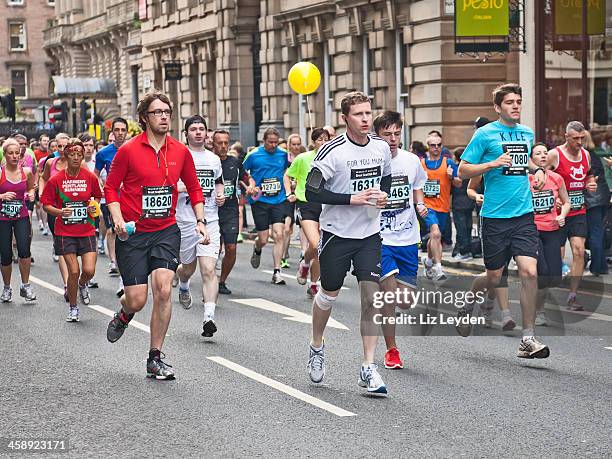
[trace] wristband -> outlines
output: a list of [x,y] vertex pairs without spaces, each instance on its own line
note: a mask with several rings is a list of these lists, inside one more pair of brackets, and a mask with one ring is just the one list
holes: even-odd
[[202,224],[207,225],[207,221],[204,219],[197,219],[196,222],[199,223],[204,223]]
[[419,202],[415,204],[418,206],[424,206],[425,208],[425,204],[423,202]]

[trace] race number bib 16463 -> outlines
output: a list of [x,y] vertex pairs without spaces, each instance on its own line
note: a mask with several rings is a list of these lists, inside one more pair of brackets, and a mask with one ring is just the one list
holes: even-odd
[[165,218],[169,217],[172,206],[172,187],[168,185],[169,186],[144,186],[142,189],[142,206],[143,218]]
[[436,179],[437,180],[427,180],[423,187],[423,192],[425,197],[430,198],[438,198],[440,195],[440,180]]
[[570,210],[581,210],[584,206],[585,201],[584,200],[584,190],[574,190],[568,192],[569,196],[570,204]]
[[502,144],[503,152],[511,155],[512,161],[512,165],[509,167],[503,167],[502,172],[503,175],[526,175],[527,173],[529,162],[529,156],[528,145],[520,143],[514,144],[510,143]]
[[279,194],[281,190],[281,184],[278,178],[274,177],[270,178],[264,178],[261,184],[260,188],[263,195],[267,197],[271,197],[275,196]]
[[397,176],[392,178],[391,189],[385,209],[402,209],[410,207],[410,196],[411,188],[408,182],[408,177],[404,176]]
[[13,201],[6,201],[2,202],[2,206],[0,210],[0,214],[5,217],[12,218],[19,216],[23,207],[23,201],[11,200]]
[[541,191],[533,191],[532,201],[535,214],[546,214],[551,212],[555,205],[555,200],[554,195],[552,190],[545,190]]
[[349,194],[357,194],[370,188],[374,188],[380,185],[381,177],[381,169],[380,165],[375,167],[356,169],[351,169],[350,187]]
[[77,201],[73,202],[64,202],[64,208],[72,208],[72,214],[68,217],[62,217],[63,223],[66,225],[82,224],[87,222],[88,216],[87,202],[83,201]]
[[196,174],[203,192],[204,197],[212,197],[215,186],[214,170],[202,169],[196,169]]

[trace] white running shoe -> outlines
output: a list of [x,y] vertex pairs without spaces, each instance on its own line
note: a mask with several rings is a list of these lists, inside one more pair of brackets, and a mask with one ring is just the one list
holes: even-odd
[[421,261],[424,267],[424,275],[429,279],[433,279],[434,274],[433,269],[433,263],[428,265],[427,260],[427,256],[422,256]]
[[66,318],[67,323],[68,322],[79,322],[80,320],[79,314],[80,312],[78,307],[70,307],[68,315]]
[[310,378],[312,382],[317,384],[322,382],[325,375],[324,349],[325,347],[324,342],[320,350],[317,350],[312,347],[312,345],[309,346],[309,359],[307,367],[308,373]]
[[358,385],[361,387],[367,388],[368,393],[376,395],[388,395],[387,387],[384,382],[377,370],[377,365],[372,363],[367,366],[368,367],[361,366],[360,373],[358,381]]
[[530,359],[539,358],[548,358],[550,354],[549,348],[545,345],[536,340],[535,337],[527,338],[528,339],[523,338],[520,343],[519,348],[517,355],[520,358],[526,358]]
[[544,310],[536,312],[535,325],[538,326],[547,326],[547,318],[546,314]]

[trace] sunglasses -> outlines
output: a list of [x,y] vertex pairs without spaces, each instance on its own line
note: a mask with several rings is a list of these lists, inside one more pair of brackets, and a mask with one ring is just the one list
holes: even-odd
[[432,148],[440,148],[442,145],[442,143],[429,143],[428,146]]

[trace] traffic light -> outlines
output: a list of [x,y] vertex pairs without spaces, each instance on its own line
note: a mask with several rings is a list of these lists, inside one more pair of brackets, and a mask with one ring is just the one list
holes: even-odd
[[82,125],[82,131],[86,131],[88,125],[90,120],[92,119],[92,113],[90,112],[91,106],[84,98],[80,103],[80,118]]
[[6,117],[11,119],[13,123],[15,122],[16,112],[15,99],[14,88],[10,93],[6,95],[0,96],[0,104],[3,108],[4,114]]

